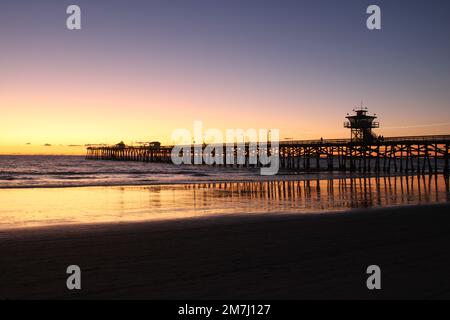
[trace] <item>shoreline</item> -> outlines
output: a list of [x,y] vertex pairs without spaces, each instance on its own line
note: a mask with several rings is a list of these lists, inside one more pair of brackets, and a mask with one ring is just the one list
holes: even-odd
[[204,227],[242,222],[247,223],[282,219],[280,220],[314,219],[320,216],[327,217],[338,215],[343,215],[348,216],[355,215],[374,214],[388,210],[415,208],[419,208],[425,210],[440,206],[447,207],[450,211],[450,202],[446,203],[441,203],[398,205],[394,205],[379,207],[347,209],[343,209],[331,211],[308,211],[300,213],[294,211],[276,212],[265,213],[261,212],[236,213],[232,214],[216,215],[207,215],[191,217],[166,219],[133,221],[118,221],[83,223],[67,223],[21,227],[0,228],[0,240],[4,239],[37,235],[50,235],[62,233],[95,232],[104,232],[122,230],[129,230],[141,228],[166,227],[171,228],[200,226]]
[[[450,278],[446,277],[450,264],[448,249],[450,242],[450,204],[367,209],[324,214],[253,216],[233,216],[170,221],[162,221],[84,226],[70,226],[20,230],[0,231],[0,254],[2,261],[0,268],[0,299],[18,299],[74,298],[89,299],[117,298],[172,299],[334,299],[361,298],[365,299],[430,298],[450,298]],[[83,273],[83,290],[76,292],[65,290],[65,268],[72,264],[79,264]],[[381,291],[375,292],[365,289],[365,268],[372,264],[379,264],[383,273]]]
[[206,217],[212,218],[224,215],[304,215],[309,213],[322,214],[331,211],[341,212],[358,208],[384,208],[393,206],[450,203],[449,183],[442,176],[363,177],[357,178],[300,180],[280,179],[263,182],[262,181],[198,183],[164,185],[126,186],[108,186],[60,188],[34,188],[4,189],[0,190],[0,199],[4,206],[0,210],[0,230],[45,226],[59,226],[63,225],[142,222]]
[[[292,181],[334,180],[349,179],[361,179],[384,178],[413,177],[442,177],[448,180],[450,176],[440,173],[422,173],[418,172],[410,173],[360,173],[350,172],[346,173],[329,171],[315,172],[300,172],[288,174],[275,175],[270,177],[266,176],[255,175],[253,179],[249,177],[245,177],[241,179],[228,179],[218,180],[216,176],[209,180],[185,181],[181,180],[177,181],[154,181],[156,182],[147,181],[140,183],[118,183],[116,184],[109,182],[94,184],[39,185],[17,186],[4,186],[0,185],[0,190],[23,189],[43,189],[74,188],[107,187],[141,187],[164,186],[172,186],[195,185],[208,184],[231,183],[258,183]],[[313,175],[310,177],[304,177],[304,175]],[[312,176],[317,174],[317,177]],[[126,175],[129,173],[122,173]]]

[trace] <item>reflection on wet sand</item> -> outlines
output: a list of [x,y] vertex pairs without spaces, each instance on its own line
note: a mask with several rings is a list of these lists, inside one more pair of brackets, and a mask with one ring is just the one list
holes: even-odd
[[0,209],[0,229],[24,227],[72,224],[123,222],[176,219],[211,216],[249,214],[257,213],[266,214],[289,213],[297,214],[315,212],[341,211],[356,208],[363,208],[450,202],[449,181],[441,175],[427,176],[397,176],[294,181],[281,180],[261,182],[228,182],[201,184],[106,187],[12,189],[0,190],[0,200],[3,205]]
[[394,176],[363,178],[365,177],[322,180],[288,181],[218,183],[191,185],[183,186],[187,190],[192,190],[193,196],[201,205],[212,205],[212,203],[220,200],[231,205],[245,200],[258,205],[259,209],[264,206],[271,207],[329,210],[338,209],[365,208],[384,206],[435,203],[450,201],[449,181],[440,175],[430,175],[426,176]]

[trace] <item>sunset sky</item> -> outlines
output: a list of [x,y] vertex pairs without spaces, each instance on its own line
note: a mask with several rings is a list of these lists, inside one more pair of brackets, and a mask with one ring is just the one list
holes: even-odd
[[[2,0],[0,4],[0,116],[0,154],[20,154],[51,153],[83,154],[85,144],[160,140],[164,143],[171,143],[171,132],[178,128],[192,128],[194,120],[201,120],[206,128],[279,128],[281,138],[310,139],[348,137],[349,133],[343,127],[344,116],[363,101],[369,110],[378,114],[381,126],[377,133],[389,136],[433,134],[450,134],[450,2],[445,0],[424,1],[376,1],[354,0],[347,1],[227,0],[146,0],[104,0],[38,1]],[[382,31],[371,31],[366,28],[366,7],[377,3],[382,9]],[[82,12],[82,30],[70,31],[66,28],[66,7],[71,4],[80,5]]]

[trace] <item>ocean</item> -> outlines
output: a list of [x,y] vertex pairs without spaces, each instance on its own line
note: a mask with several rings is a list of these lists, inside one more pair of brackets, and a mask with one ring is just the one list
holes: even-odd
[[252,168],[221,167],[202,165],[176,165],[164,163],[150,163],[118,161],[107,161],[85,160],[85,156],[24,156],[20,155],[14,156],[0,155],[0,188],[23,188],[56,187],[108,186],[172,184],[202,183],[224,181],[270,181],[275,179],[294,180],[324,179],[336,177],[351,176],[340,173],[321,173],[283,172],[273,177],[260,175],[260,169]]
[[259,170],[243,170],[235,168],[222,168],[206,166],[178,166],[162,163],[119,162],[109,161],[88,161],[82,156],[0,156],[0,188],[59,187],[103,186],[136,185],[178,183],[189,183],[193,182],[227,180],[234,181],[238,180],[259,179]]
[[271,177],[259,176],[259,169],[229,168],[206,166],[177,166],[169,164],[103,161],[90,161],[78,156],[0,156],[0,229],[22,228],[74,224],[115,223],[253,214],[298,214],[348,211],[354,209],[438,203],[450,202],[449,181],[442,175],[396,175],[384,176],[336,173],[284,173]]

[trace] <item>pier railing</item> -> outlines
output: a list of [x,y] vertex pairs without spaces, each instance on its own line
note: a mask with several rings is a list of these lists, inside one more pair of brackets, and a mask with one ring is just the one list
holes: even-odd
[[[443,143],[450,141],[450,135],[431,135],[427,136],[413,136],[391,137],[381,137],[376,139],[372,142],[373,144],[394,143],[399,143],[403,142],[407,143],[412,142],[419,142],[434,143],[438,142]],[[360,144],[362,143],[355,142],[350,139],[317,139],[315,140],[290,140],[288,141],[284,140],[279,142],[280,145],[313,145],[326,144],[335,145],[355,143],[356,144]]]

